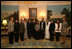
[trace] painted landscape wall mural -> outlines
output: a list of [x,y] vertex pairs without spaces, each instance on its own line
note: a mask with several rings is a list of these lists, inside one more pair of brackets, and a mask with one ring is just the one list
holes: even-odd
[[47,8],[47,16],[48,20],[50,18],[58,19],[57,18],[61,19],[63,16],[66,16],[69,24],[71,24],[71,5],[48,5]]
[[[18,13],[19,15],[18,11],[19,13],[19,7],[14,5],[1,5],[1,20],[5,19],[9,19],[9,17],[13,16],[15,19],[16,16],[18,20]],[[15,17],[14,17],[14,16],[15,16]]]

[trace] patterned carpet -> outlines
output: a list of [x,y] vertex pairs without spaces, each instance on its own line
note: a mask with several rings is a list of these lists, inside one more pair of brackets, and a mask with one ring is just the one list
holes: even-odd
[[57,43],[54,39],[54,41],[50,41],[45,39],[41,40],[36,40],[32,38],[33,39],[27,39],[23,42],[22,43],[19,39],[19,43],[16,44],[15,42],[13,45],[9,45],[9,39],[8,38],[10,37],[6,36],[2,36],[4,37],[1,37],[1,48],[71,48],[71,38],[69,37],[67,37],[66,42],[64,45],[61,44],[62,40],[61,41],[62,37],[60,37],[60,41],[58,42]]

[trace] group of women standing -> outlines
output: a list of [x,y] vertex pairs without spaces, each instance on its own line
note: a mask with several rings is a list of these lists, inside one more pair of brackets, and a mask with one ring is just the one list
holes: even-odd
[[[22,18],[20,23],[18,22],[18,20],[15,20],[15,24],[13,20],[15,18],[11,17],[10,21],[9,21],[9,24],[8,24],[8,32],[9,32],[9,42],[10,42],[10,44],[13,44],[13,35],[15,37],[15,42],[18,42],[19,41],[19,35],[20,35],[20,39],[21,39],[21,41],[24,41],[24,39],[27,39],[28,38],[31,39],[32,36],[34,39],[39,40],[39,39],[44,39],[44,38],[48,40],[50,39],[50,41],[53,41],[54,40],[54,32],[56,36],[56,41],[59,41],[60,38],[60,33],[62,33],[63,34],[63,42],[62,43],[65,43],[65,39],[66,39],[65,37],[66,37],[66,31],[67,31],[67,21],[65,20],[65,18],[63,18],[63,22],[62,23],[60,23],[60,20],[57,20],[55,24],[53,20],[49,21],[48,19],[46,21],[44,21],[44,18],[42,18],[42,21],[40,22],[35,20],[35,19],[32,21],[29,18],[28,23],[26,19],[23,20]],[[15,36],[14,35],[15,35]]]

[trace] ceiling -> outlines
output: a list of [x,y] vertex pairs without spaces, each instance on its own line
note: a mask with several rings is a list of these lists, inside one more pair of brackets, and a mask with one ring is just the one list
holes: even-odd
[[36,5],[34,4],[39,5],[62,5],[71,4],[71,1],[1,1],[1,5],[24,5],[22,4],[27,5]]

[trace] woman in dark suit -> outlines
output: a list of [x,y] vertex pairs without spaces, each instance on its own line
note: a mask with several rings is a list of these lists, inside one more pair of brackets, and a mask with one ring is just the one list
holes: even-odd
[[51,23],[49,27],[50,37],[50,41],[53,41],[54,40],[54,36],[55,24],[52,19],[51,22]]
[[14,26],[15,38],[15,42],[18,42],[19,38],[19,24],[17,18],[14,25]]

